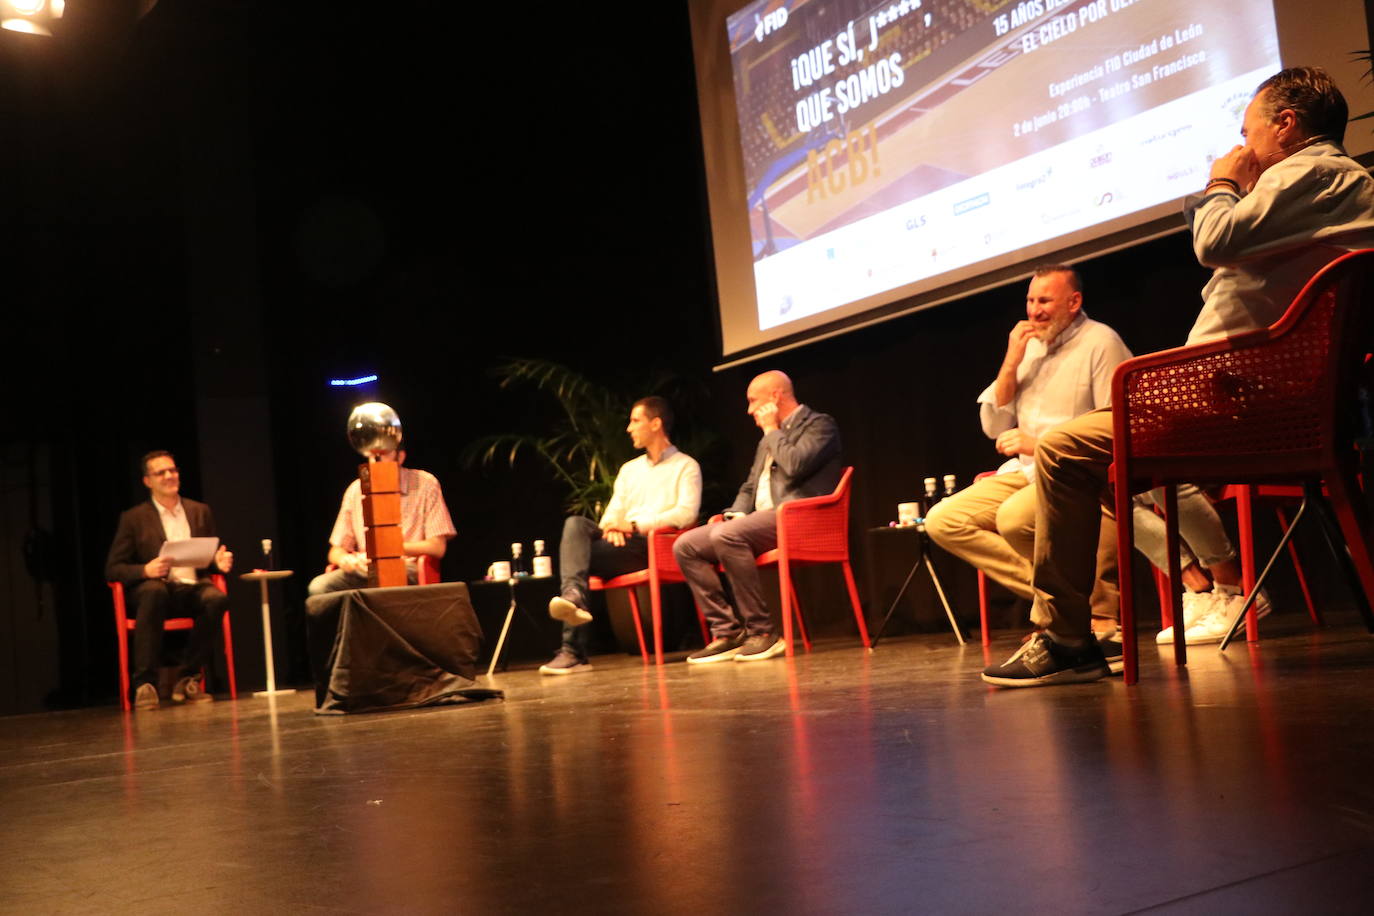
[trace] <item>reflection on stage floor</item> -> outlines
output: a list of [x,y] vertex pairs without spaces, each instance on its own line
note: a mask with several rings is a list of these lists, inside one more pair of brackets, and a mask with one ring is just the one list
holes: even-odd
[[1119,680],[1056,688],[999,692],[976,679],[980,667],[1011,652],[1017,635],[1003,632],[990,653],[939,634],[894,638],[870,654],[841,639],[797,660],[651,668],[628,656],[597,657],[591,673],[555,678],[520,669],[492,679],[508,699],[473,706],[332,718],[313,716],[309,691],[273,700],[240,699],[126,716],[111,708],[0,719],[1,912],[417,912],[814,913],[999,912],[1126,913],[1149,907],[1198,912],[1367,912],[1374,899],[1374,789],[1367,773],[1374,754],[1374,641],[1350,616],[1321,631],[1288,615],[1267,622],[1261,644],[1192,652],[1185,672],[1144,638],[1142,683],[1128,690]]

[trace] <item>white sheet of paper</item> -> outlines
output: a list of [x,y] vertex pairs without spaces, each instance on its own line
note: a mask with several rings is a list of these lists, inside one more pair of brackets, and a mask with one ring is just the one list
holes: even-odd
[[193,537],[186,539],[164,542],[159,552],[159,556],[169,558],[173,567],[188,567],[199,569],[210,565],[219,544],[218,537]]

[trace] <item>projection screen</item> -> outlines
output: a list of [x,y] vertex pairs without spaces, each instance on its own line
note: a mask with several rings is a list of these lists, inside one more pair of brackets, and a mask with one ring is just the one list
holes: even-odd
[[[1374,96],[1351,52],[1368,45],[1362,0],[1323,0],[1320,16],[1296,0],[909,0],[880,4],[867,0],[697,0],[691,8],[724,360],[743,361],[1010,281],[1043,259],[1077,261],[1182,228],[1181,201],[1204,184],[1212,158],[1240,142],[1240,117],[1257,83],[1284,65],[1318,64],[1331,69],[1357,114],[1374,108]],[[1349,130],[1346,145],[1357,156],[1374,147],[1365,121]]]

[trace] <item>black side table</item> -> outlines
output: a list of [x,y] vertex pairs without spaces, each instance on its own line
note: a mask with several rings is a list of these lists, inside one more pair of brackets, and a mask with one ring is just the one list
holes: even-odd
[[467,583],[474,594],[474,605],[483,604],[485,609],[490,602],[479,599],[479,594],[486,598],[495,597],[488,593],[500,589],[508,589],[509,601],[500,630],[500,634],[493,649],[486,675],[490,678],[495,672],[508,639],[512,623],[518,610],[530,625],[532,632],[543,634],[561,634],[562,626],[544,614],[533,616],[519,599],[522,592],[527,602],[532,597],[541,604],[546,604],[549,598],[557,593],[558,579],[552,576],[524,576],[501,580],[477,580]]
[[943,608],[952,629],[960,645],[965,644],[965,638],[950,605],[943,587],[930,557],[930,542],[923,525],[887,526],[867,529],[870,536],[880,538],[900,538],[910,541],[910,549],[915,553],[915,559],[903,583],[871,641],[871,646],[876,646],[883,634],[884,630],[919,568],[924,567]]

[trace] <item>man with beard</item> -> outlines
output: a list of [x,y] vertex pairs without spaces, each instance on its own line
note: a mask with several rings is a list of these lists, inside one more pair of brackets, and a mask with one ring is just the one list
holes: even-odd
[[[997,379],[978,396],[983,430],[1007,461],[991,475],[935,505],[924,523],[932,540],[1023,598],[1032,601],[1031,576],[1035,516],[1034,453],[1040,435],[1064,422],[1110,403],[1111,379],[1116,366],[1133,355],[1112,328],[1089,318],[1083,310],[1082,280],[1073,268],[1053,263],[1036,268],[1027,290],[1026,318],[1013,327]],[[1115,525],[1106,517],[1098,550],[1098,577],[1092,596],[1092,612],[1097,629],[1105,636],[1115,632],[1118,610]],[[1049,622],[1032,614],[1032,622],[1041,627]]]

